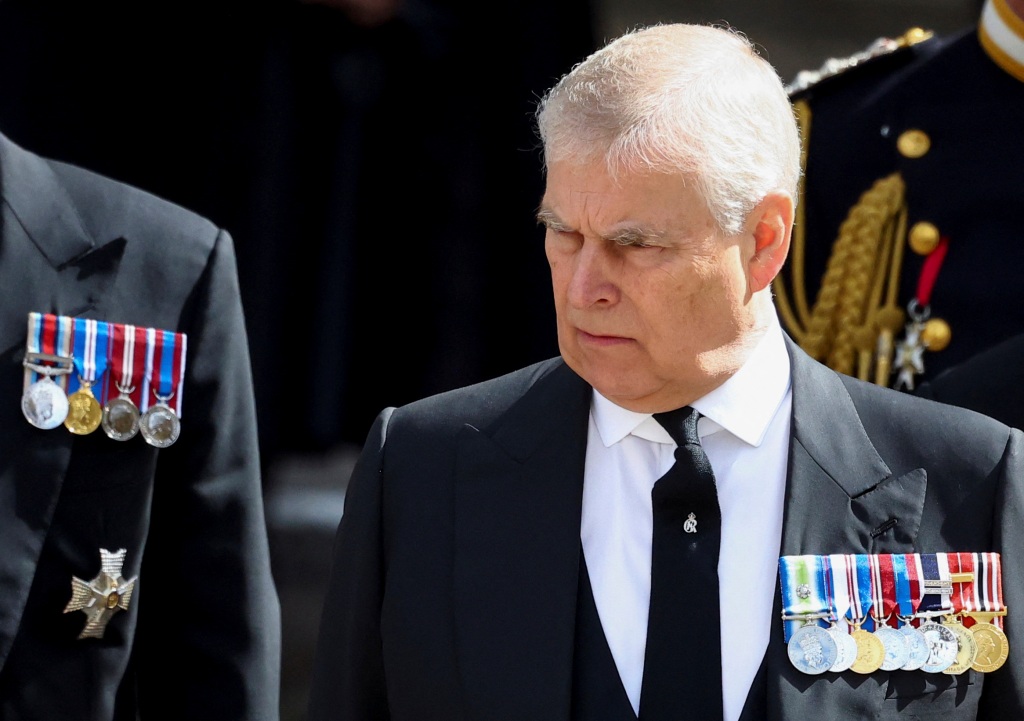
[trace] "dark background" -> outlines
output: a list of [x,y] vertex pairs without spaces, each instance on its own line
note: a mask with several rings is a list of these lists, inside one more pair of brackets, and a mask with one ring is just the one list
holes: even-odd
[[542,236],[532,219],[543,180],[531,123],[535,98],[600,42],[636,25],[663,20],[732,24],[758,43],[785,81],[833,56],[851,55],[882,35],[894,36],[917,24],[944,34],[974,22],[981,7],[975,0],[733,0],[523,0],[498,6],[464,0],[340,0],[227,3],[85,3],[5,0],[0,1],[0,129],[32,151],[82,165],[134,184],[201,213],[230,231],[235,241],[253,362],[273,559],[284,615],[283,719],[302,720],[313,643],[331,549],[351,462],[377,410],[517,368],[557,353]]

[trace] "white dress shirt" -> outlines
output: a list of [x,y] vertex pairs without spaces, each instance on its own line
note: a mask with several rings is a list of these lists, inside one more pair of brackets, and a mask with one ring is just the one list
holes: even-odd
[[[791,415],[790,362],[778,322],[766,333],[745,365],[721,386],[692,404],[702,415],[697,429],[715,474],[722,517],[722,534],[719,567],[724,720],[737,720],[768,644],[771,624],[782,622],[772,616],[778,568]],[[675,443],[652,415],[628,411],[594,391],[590,415],[582,508],[581,539],[599,615],[615,663],[635,713],[639,710],[651,586],[652,510],[651,492],[654,484],[674,462]]]

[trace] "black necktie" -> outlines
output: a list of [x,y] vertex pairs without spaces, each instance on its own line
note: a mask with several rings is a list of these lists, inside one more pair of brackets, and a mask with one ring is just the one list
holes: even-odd
[[656,482],[652,491],[653,523],[650,607],[639,716],[639,721],[713,721],[723,714],[718,565],[721,530],[721,517],[714,475],[697,433],[698,411],[688,407],[654,416],[678,444],[674,465]]

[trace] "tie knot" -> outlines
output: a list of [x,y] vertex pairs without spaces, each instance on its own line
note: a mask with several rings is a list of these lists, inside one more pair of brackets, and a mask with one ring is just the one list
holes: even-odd
[[697,424],[701,414],[695,409],[689,406],[666,412],[654,414],[654,418],[663,426],[679,447],[687,444],[694,445],[699,445],[699,437],[697,431]]

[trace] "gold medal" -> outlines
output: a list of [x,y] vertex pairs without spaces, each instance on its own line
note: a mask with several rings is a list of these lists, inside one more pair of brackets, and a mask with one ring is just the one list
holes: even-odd
[[885,648],[882,642],[876,635],[860,628],[856,628],[851,634],[857,646],[857,656],[850,668],[856,673],[865,674],[872,673],[880,669],[885,657]]
[[950,675],[957,675],[970,669],[975,660],[978,650],[976,639],[957,617],[948,617],[942,624],[955,634],[957,639],[958,649],[954,662],[941,672]]
[[989,672],[994,671],[1002,666],[1008,658],[1009,648],[1008,638],[1003,631],[993,624],[986,622],[978,622],[968,629],[975,640],[977,647],[977,653],[971,667],[975,670],[981,672]]
[[103,415],[102,408],[92,392],[88,382],[82,381],[81,387],[68,397],[69,410],[64,424],[73,434],[84,435],[94,432],[101,424]]

